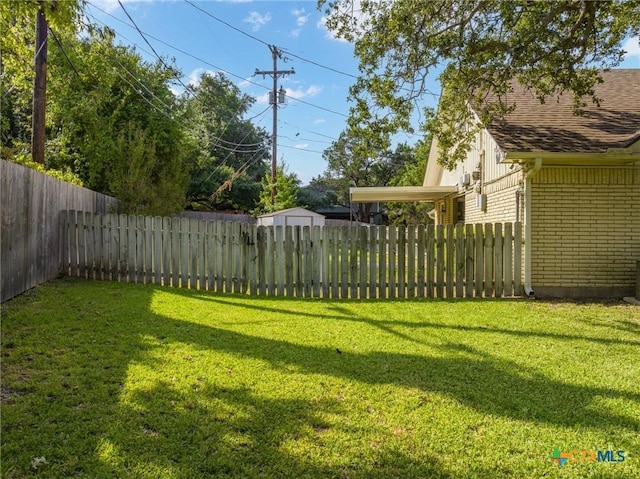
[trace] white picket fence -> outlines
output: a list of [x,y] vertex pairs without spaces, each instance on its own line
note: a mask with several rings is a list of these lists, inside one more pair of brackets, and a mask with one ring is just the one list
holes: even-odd
[[68,211],[65,236],[64,272],[70,276],[226,292],[296,297],[348,298],[501,297],[519,296],[521,292],[521,245],[522,231],[520,223],[435,226],[431,225],[389,227],[385,226],[266,227],[237,222],[209,221],[193,219],[132,216]]

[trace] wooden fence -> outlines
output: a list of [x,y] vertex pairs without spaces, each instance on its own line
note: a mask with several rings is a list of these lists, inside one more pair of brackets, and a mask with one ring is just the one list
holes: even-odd
[[445,226],[390,227],[382,226],[268,227],[237,223],[179,218],[146,217],[69,211],[66,231],[65,272],[71,276],[199,289],[212,291],[296,297],[352,298],[491,297],[519,296],[521,289],[521,223]]
[[61,231],[61,214],[67,215],[67,211],[71,209],[98,212],[106,212],[117,206],[117,200],[108,196],[70,184],[21,165],[0,159],[0,302],[13,297],[37,285],[55,278],[60,274],[62,254],[60,235]]

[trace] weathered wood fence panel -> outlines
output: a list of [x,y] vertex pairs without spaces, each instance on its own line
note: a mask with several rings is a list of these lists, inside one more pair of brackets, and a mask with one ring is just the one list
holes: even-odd
[[[39,284],[43,283],[59,276],[66,234],[62,229],[69,209],[92,212],[107,212],[118,203],[115,199],[65,182],[26,167],[0,159],[0,302],[7,300]],[[90,249],[83,249],[82,255],[103,256],[103,244],[98,250],[95,235],[84,241],[84,245],[91,244]],[[74,267],[78,268],[85,263],[76,263]],[[86,268],[82,273],[86,275]]]
[[69,275],[87,278],[100,278],[222,292],[295,297],[354,298],[493,297],[520,295],[521,224],[482,224],[462,226],[436,226],[430,225],[389,227],[341,226],[310,227],[282,226],[269,227],[219,221],[211,222],[193,219],[146,218],[112,214],[99,214],[70,211],[67,216],[64,272]]

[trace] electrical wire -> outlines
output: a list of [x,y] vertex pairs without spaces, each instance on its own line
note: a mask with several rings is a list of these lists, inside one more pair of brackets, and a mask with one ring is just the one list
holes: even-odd
[[300,130],[330,139],[333,141],[337,141],[337,139],[333,137],[320,133],[310,130],[302,128],[296,125],[294,125],[285,121],[283,121],[283,123],[294,127],[299,129]]
[[[232,142],[216,136],[212,138],[219,143],[213,147],[216,148],[220,148],[224,150],[232,152],[248,153],[264,151],[263,149],[245,150],[238,150],[237,147],[249,147],[262,145],[262,142],[259,142],[247,144]],[[114,59],[121,68],[131,76],[135,82],[147,91],[151,96],[165,107],[170,113],[171,107],[165,103],[150,90],[130,71],[115,57]],[[182,127],[185,128],[187,127],[181,123],[168,113],[160,109],[147,98],[143,95],[138,90],[132,83],[123,78],[133,89],[137,93],[156,110]],[[222,134],[226,133],[227,130],[231,123],[230,122],[226,124]],[[240,104],[236,112],[236,116],[242,107]],[[234,148],[230,148],[223,145],[220,143],[224,143]],[[251,121],[252,118],[248,119],[243,121]],[[96,20],[97,20],[92,14],[91,16]]]
[[60,41],[54,31],[49,26],[49,32],[51,33],[63,54],[75,73],[78,78],[82,78],[81,77],[78,71],[71,60],[70,59]]
[[[251,80],[245,77],[232,72],[209,62],[184,50],[174,46],[152,35],[145,32],[144,35],[161,43],[168,47],[200,62],[215,69],[223,72],[228,75],[239,79],[243,81],[266,90],[270,92],[271,88]],[[316,108],[347,118],[348,118],[348,115],[293,97],[287,95],[287,98],[307,105]],[[90,2],[86,2],[104,14],[131,28],[135,28],[126,22],[112,15]],[[105,23],[98,20],[95,16],[91,15],[93,19],[97,21],[103,25],[107,26]],[[114,30],[119,35],[126,40],[126,37]],[[135,45],[135,42],[129,41]]]
[[[191,2],[190,0],[184,0],[190,5],[213,19],[246,36],[266,46],[270,46],[267,42],[238,28],[214,15]],[[354,78],[358,78],[357,76],[319,63],[314,61],[292,53],[283,48],[275,47],[284,52],[289,56],[294,57],[305,62],[336,73]]]
[[[147,45],[149,46],[155,55],[161,63],[168,71],[172,70],[166,63],[162,58],[156,51],[149,41],[147,39],[136,23],[125,8],[121,0],[117,0],[120,6],[133,25]],[[176,76],[177,81],[184,87],[186,91],[191,91],[189,87],[183,83],[181,79]]]
[[279,143],[278,142],[278,147],[280,147],[297,150],[298,151],[307,152],[324,154],[324,152],[322,151],[314,150],[292,146],[282,145]]
[[255,36],[248,33],[215,16],[191,2],[190,0],[185,0],[185,2],[208,16],[217,21],[242,34],[264,45],[269,46],[269,44]]

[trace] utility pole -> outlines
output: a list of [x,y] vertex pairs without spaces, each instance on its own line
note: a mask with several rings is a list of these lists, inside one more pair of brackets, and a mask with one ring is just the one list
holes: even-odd
[[272,183],[271,194],[271,204],[275,205],[276,187],[275,189],[276,176],[277,154],[277,119],[278,103],[284,103],[285,99],[285,90],[281,87],[279,93],[277,87],[277,77],[295,73],[294,69],[286,70],[277,70],[277,58],[281,58],[282,52],[274,45],[268,45],[272,54],[273,64],[273,70],[270,71],[256,70],[254,75],[262,75],[263,79],[267,75],[272,76],[273,80],[272,90],[269,95],[270,103],[273,108],[272,146],[271,182]]
[[36,13],[35,68],[33,99],[32,126],[32,158],[34,162],[44,164],[45,148],[45,122],[46,100],[46,81],[47,59],[47,48],[48,26],[42,7]]

